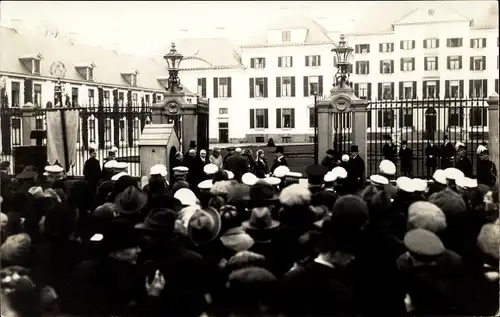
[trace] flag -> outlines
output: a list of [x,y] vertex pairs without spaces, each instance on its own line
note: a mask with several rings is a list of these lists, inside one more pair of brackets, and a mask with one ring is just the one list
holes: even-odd
[[[69,169],[69,167],[74,165],[76,161],[76,154],[78,137],[79,115],[78,110],[61,110],[55,111],[48,111],[46,116],[47,120],[47,155],[49,164],[53,164],[57,161],[63,166]],[[64,137],[66,137],[68,149],[68,156],[69,164],[66,164],[64,154]],[[62,111],[65,111],[66,135],[63,136],[61,116]]]

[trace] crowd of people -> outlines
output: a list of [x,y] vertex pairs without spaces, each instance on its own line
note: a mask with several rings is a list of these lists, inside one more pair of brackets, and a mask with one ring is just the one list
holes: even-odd
[[[365,178],[365,165],[355,146],[338,160],[331,149],[321,164],[308,166],[303,174],[289,170],[283,147],[277,147],[273,164],[268,164],[263,151],[259,150],[254,157],[249,149],[230,148],[225,158],[217,148],[210,153],[191,144],[187,154],[177,153],[173,166],[154,165],[140,181],[127,174],[128,164],[116,160],[114,149],[101,164],[94,150],[85,165],[85,180],[69,180],[59,165],[47,165],[43,174],[30,165],[13,178],[9,174],[10,162],[1,162],[1,315],[10,317],[67,316],[358,316],[470,315],[494,316],[499,310],[499,258],[500,236],[498,188],[494,181],[475,178],[454,167],[434,170],[431,181],[397,175],[396,166],[390,159],[381,161],[378,173]],[[482,147],[480,155],[487,156],[487,149]]]

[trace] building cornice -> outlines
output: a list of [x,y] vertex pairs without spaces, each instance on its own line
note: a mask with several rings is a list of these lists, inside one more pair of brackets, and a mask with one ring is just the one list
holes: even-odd
[[458,20],[451,20],[433,21],[418,22],[402,23],[395,23],[391,25],[396,26],[415,25],[428,25],[432,24],[449,23],[460,23],[465,22],[470,23],[471,21],[472,20],[465,19],[462,19]]
[[346,33],[346,36],[365,36],[382,35],[391,35],[395,33],[391,31],[386,31],[384,32],[362,32],[350,33]]
[[478,30],[484,30],[489,29],[498,30],[499,26],[497,25],[477,25],[479,26],[475,26],[471,27],[471,29]]
[[245,69],[247,68],[242,65],[223,65],[219,66],[199,67],[192,67],[180,68],[179,71],[198,71],[217,70],[232,70]]
[[305,43],[289,43],[269,44],[255,44],[241,45],[238,47],[244,49],[255,48],[271,48],[292,47],[301,47],[308,46],[329,45],[333,45],[337,44],[333,41],[323,41],[325,42]]
[[[130,86],[115,84],[104,83],[95,81],[89,81],[70,79],[62,78],[61,81],[65,83],[84,85],[98,87],[113,89],[115,88],[121,90],[142,91],[157,92],[161,93],[165,91],[162,89],[158,89],[143,87],[133,86],[135,87]],[[22,79],[26,78],[44,81],[52,81],[56,82],[58,79],[54,77],[37,75],[28,74],[11,72],[5,71],[0,71],[0,76],[3,75],[9,77],[22,78]]]

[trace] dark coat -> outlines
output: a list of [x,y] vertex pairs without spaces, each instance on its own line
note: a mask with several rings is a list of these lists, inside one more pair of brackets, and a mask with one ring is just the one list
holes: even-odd
[[189,167],[189,171],[187,176],[187,180],[191,185],[196,186],[202,181],[205,179],[205,174],[203,169],[207,162],[208,161],[198,156],[194,158],[188,163],[190,163]]
[[492,188],[495,184],[497,179],[497,170],[495,164],[490,160],[480,160],[482,159],[478,160],[477,171],[477,177],[478,183],[486,185]]
[[326,156],[325,156],[320,164],[326,167],[329,171],[331,170],[339,164],[335,158],[335,157],[330,158]]
[[446,143],[445,143],[440,146],[439,154],[441,161],[441,169],[445,169],[449,167],[452,167],[453,163],[452,158],[454,157],[455,151],[454,147],[453,146],[450,142]]
[[365,167],[364,160],[358,155],[349,161],[348,169],[347,170],[348,174],[347,176],[350,189],[351,192],[355,192],[363,188],[365,178],[364,180]]
[[234,179],[238,181],[242,181],[241,180],[242,175],[248,172],[247,161],[241,156],[237,154],[235,154],[228,158],[226,162],[226,169],[230,171],[234,174]]
[[385,143],[382,150],[383,152],[384,159],[391,160],[389,161],[395,162],[396,158],[397,149],[395,144],[393,144]]
[[473,171],[472,164],[470,160],[465,156],[461,156],[457,159],[455,167],[463,172],[466,177],[472,177]]
[[271,167],[270,172],[273,173],[276,168],[280,166],[288,166],[288,164],[284,156],[283,157],[277,158],[276,157]]
[[412,150],[408,147],[405,148],[401,148],[399,152],[400,162],[401,160],[401,165],[402,169],[409,170],[411,170],[412,166],[412,161],[413,155]]
[[437,146],[435,145],[429,145],[431,144],[427,145],[425,152],[426,158],[426,167],[432,168],[436,168],[439,154],[439,150]]
[[266,174],[269,174],[269,169],[266,158],[262,160],[256,160],[255,163],[255,175],[259,178],[264,178]]
[[100,165],[98,160],[95,158],[89,157],[91,158],[87,159],[84,165],[83,172],[85,179],[89,184],[93,186],[97,186],[98,183],[102,176],[102,173]]

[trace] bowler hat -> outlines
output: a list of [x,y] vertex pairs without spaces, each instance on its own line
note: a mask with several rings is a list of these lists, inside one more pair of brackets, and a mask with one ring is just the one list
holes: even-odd
[[117,211],[124,214],[130,214],[138,212],[146,205],[147,201],[147,195],[140,190],[134,186],[129,186],[122,192],[116,196],[115,203]]
[[249,220],[241,222],[244,228],[251,230],[268,230],[276,228],[280,225],[279,221],[273,220],[270,210],[267,208],[253,208],[251,212]]
[[172,233],[175,227],[175,222],[177,218],[177,214],[174,210],[165,208],[158,208],[150,211],[150,212],[142,223],[135,224],[135,229],[146,231],[159,233],[168,235]]
[[279,197],[275,191],[272,185],[264,181],[260,180],[256,183],[250,188],[249,197],[250,201],[248,202],[253,206],[266,206],[270,203],[278,201]]
[[357,145],[352,145],[350,149],[351,152],[359,152],[359,149]]

